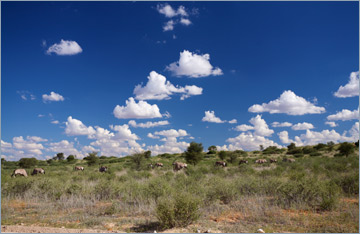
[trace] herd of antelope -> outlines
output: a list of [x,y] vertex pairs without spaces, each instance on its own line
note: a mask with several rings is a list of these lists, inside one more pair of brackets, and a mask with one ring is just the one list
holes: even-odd
[[[24,169],[15,169],[12,174],[11,177],[15,177],[19,175],[26,177],[28,176],[26,170]],[[175,162],[171,165],[173,165],[173,169],[175,172],[187,167],[186,163],[179,162]],[[34,168],[33,172],[30,175],[45,174],[45,170],[41,168]],[[156,167],[162,167],[165,165],[162,163],[157,162],[159,163],[152,164],[152,163],[148,164],[148,167],[152,169]],[[226,167],[227,163],[223,161],[217,161],[216,160],[215,165],[216,166]],[[265,159],[257,159],[254,163],[261,164],[269,162]],[[284,157],[283,162],[287,162],[291,163],[295,162],[295,159],[289,158],[285,158]],[[107,166],[102,166],[99,168],[99,172],[105,172],[109,169],[108,168]],[[76,171],[84,171],[84,167],[80,166],[75,166],[74,169]],[[248,164],[248,160],[240,160],[238,165],[244,164]],[[269,159],[270,164],[271,163],[277,163],[277,159]]]

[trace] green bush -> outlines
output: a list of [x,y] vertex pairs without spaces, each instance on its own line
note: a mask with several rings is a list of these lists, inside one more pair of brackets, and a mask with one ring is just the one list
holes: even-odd
[[280,204],[288,208],[294,206],[298,208],[319,208],[323,210],[330,210],[336,207],[339,200],[339,187],[335,183],[331,182],[327,182],[319,181],[315,178],[306,178],[304,175],[296,180],[290,180],[281,184],[278,188],[278,197]]
[[317,150],[321,150],[319,151],[324,150],[327,148],[327,145],[322,143],[320,143],[315,146],[313,147]]
[[156,207],[156,216],[159,220],[160,224],[163,228],[185,227],[197,220],[201,216],[199,211],[200,207],[200,200],[191,194],[187,193],[181,193],[174,196],[175,197],[170,197],[164,198],[160,200]]
[[322,153],[318,152],[315,152],[308,154],[312,157],[318,156],[322,156]]
[[340,154],[341,154],[347,157],[354,152],[355,148],[355,147],[352,143],[344,142],[342,143],[341,143],[339,148]]
[[289,154],[294,154],[292,155],[297,154],[302,154],[303,152],[301,148],[294,148],[290,150],[286,153]]
[[80,194],[82,190],[82,186],[81,186],[77,184],[72,184],[66,189],[66,193],[70,195],[75,195]]
[[341,176],[343,177],[338,177],[335,179],[334,180],[335,183],[342,188],[343,192],[349,195],[355,195],[359,193],[359,174],[357,171],[357,173],[349,175]]
[[236,185],[230,181],[229,180],[217,177],[215,177],[210,180],[208,185],[207,186],[206,200],[208,204],[216,200],[219,200],[225,204],[229,204],[231,201],[235,200],[238,193],[238,191]]
[[332,210],[337,207],[339,200],[340,192],[340,188],[335,183],[330,181],[322,184],[322,188],[320,189],[321,193],[321,197],[320,208],[322,210]]
[[35,158],[21,158],[19,161],[19,166],[23,168],[29,168],[33,167],[37,164],[38,160]]
[[221,160],[225,160],[227,158],[228,154],[228,152],[224,151],[220,151],[218,155],[219,155],[219,157]]
[[293,156],[297,158],[304,157],[304,154],[300,153],[296,154],[293,154],[295,155]]
[[14,196],[20,195],[18,196],[23,196],[25,193],[26,192],[31,189],[33,185],[33,181],[29,180],[25,180],[21,179],[23,180],[16,180],[11,189],[9,192],[11,195],[16,195]]
[[314,147],[309,146],[305,146],[302,150],[304,154],[308,154],[316,152],[316,149],[312,148]]

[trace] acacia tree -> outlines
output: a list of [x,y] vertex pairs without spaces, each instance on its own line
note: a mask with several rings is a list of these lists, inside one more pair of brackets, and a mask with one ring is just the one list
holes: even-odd
[[217,147],[213,145],[209,147],[208,148],[208,152],[209,150],[208,154],[216,154],[217,150]]
[[186,162],[191,164],[195,165],[203,159],[203,156],[202,151],[203,153],[203,148],[202,143],[191,142],[190,145],[185,152],[185,158]]
[[352,144],[347,142],[343,142],[343,144],[342,142],[339,148],[339,150],[341,154],[346,156],[347,157],[352,153],[354,152],[355,148],[356,147]]
[[99,159],[98,154],[98,152],[94,151],[90,153],[88,153],[88,156],[83,159],[87,160],[88,165],[91,166],[97,164]]
[[140,170],[143,162],[145,158],[145,154],[143,153],[136,153],[132,155],[131,158],[132,161],[134,165],[136,170]]
[[288,150],[289,151],[295,149],[296,147],[295,143],[291,143],[291,144],[287,146]]
[[52,159],[57,160],[64,160],[65,158],[64,153],[60,152],[62,153],[57,153],[55,157]]
[[149,150],[147,151],[145,151],[144,154],[145,158],[149,159],[151,156],[151,151]]
[[227,158],[228,154],[226,151],[220,151],[219,153],[219,157],[221,160],[225,160]]
[[19,166],[25,168],[30,168],[35,166],[38,162],[39,161],[35,158],[21,158],[19,161]]
[[70,155],[66,158],[67,162],[71,163],[69,162],[75,162],[76,156],[72,155]]

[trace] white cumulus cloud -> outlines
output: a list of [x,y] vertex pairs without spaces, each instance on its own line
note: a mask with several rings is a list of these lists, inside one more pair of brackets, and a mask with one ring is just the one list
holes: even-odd
[[279,145],[273,141],[263,136],[255,135],[253,133],[249,132],[247,133],[242,133],[236,137],[232,138],[228,138],[226,141],[230,143],[229,145],[219,146],[217,146],[218,149],[225,150],[247,150],[245,151],[259,150],[259,146],[262,145],[266,148],[266,147],[273,146],[281,147],[283,146]]
[[44,94],[43,93],[42,98],[44,102],[57,101],[64,101],[64,97],[61,95],[57,93],[53,92],[51,92],[50,95]]
[[70,136],[82,135],[86,135],[89,136],[95,134],[96,132],[94,128],[90,126],[90,127],[85,126],[82,122],[82,121],[75,119],[72,118],[72,116],[69,116],[66,123],[65,133]]
[[178,62],[171,63],[166,69],[172,72],[176,76],[187,76],[193,78],[205,77],[208,76],[213,75],[215,76],[223,74],[221,68],[215,68],[211,65],[209,61],[211,56],[208,54],[199,55],[191,52],[187,50],[182,51],[184,52],[180,52],[180,57]]
[[278,134],[280,139],[283,143],[290,143],[294,142],[297,146],[312,145],[314,145],[320,143],[326,143],[330,141],[332,141],[336,143],[341,142],[354,142],[358,140],[359,138],[359,122],[356,122],[349,131],[345,131],[341,134],[337,132],[334,130],[324,130],[320,132],[308,130],[306,130],[306,133],[299,136],[295,136],[294,140],[291,139],[290,140],[286,131],[284,131]]
[[272,125],[272,127],[291,127],[292,125],[292,123],[286,122],[281,122],[283,123],[277,122],[273,122]]
[[118,105],[114,108],[113,113],[116,118],[121,119],[127,119],[131,118],[138,119],[157,118],[161,118],[162,116],[158,107],[156,104],[151,105],[145,101],[141,101],[141,99],[137,104],[134,98],[130,97],[126,102],[126,106],[120,106]]
[[343,109],[342,111],[335,113],[337,114],[329,115],[327,118],[328,120],[335,121],[339,120],[344,121],[352,120],[360,118],[359,117],[359,109],[351,111],[346,109]]
[[262,119],[261,115],[257,115],[257,116],[250,119],[249,121],[252,125],[253,126],[244,124],[236,126],[234,129],[234,130],[239,131],[245,131],[254,130],[253,134],[257,136],[269,136],[273,134],[275,132],[271,129],[269,129],[269,127],[264,119]]
[[337,92],[334,93],[334,96],[342,98],[352,97],[357,96],[359,96],[359,71],[357,72],[352,72],[350,75],[349,82],[344,86],[340,86]]
[[312,129],[314,128],[313,124],[305,122],[301,123],[299,123],[292,126],[292,129],[295,130],[303,130]]
[[161,126],[167,125],[171,124],[166,120],[167,121],[163,121],[153,122],[149,121],[145,123],[137,123],[136,121],[132,120],[131,120],[127,123],[131,126],[137,128],[137,127],[142,128],[149,128]]
[[168,81],[167,82],[166,77],[154,71],[152,71],[148,77],[148,81],[146,85],[142,87],[142,84],[137,85],[133,92],[136,96],[134,97],[139,100],[159,100],[170,99],[170,96],[177,93],[182,94],[180,99],[183,100],[191,96],[196,95],[201,95],[203,89],[194,85],[190,86],[181,87],[177,86],[176,87]]
[[158,139],[162,136],[165,137],[160,140],[161,141],[165,142],[162,146],[157,144],[153,146],[148,146],[147,149],[152,151],[152,155],[155,155],[165,153],[179,153],[184,152],[189,145],[190,144],[184,141],[178,141],[177,138],[181,138],[189,135],[185,130],[179,129],[180,130],[173,129],[168,130],[158,131],[153,134],[149,132],[148,136],[149,138]]
[[172,20],[168,20],[170,21],[167,21],[163,27],[163,31],[172,31],[174,29],[174,25],[177,24]]
[[325,107],[319,107],[312,103],[306,100],[302,97],[298,96],[290,90],[283,92],[279,98],[268,103],[264,103],[260,105],[256,104],[247,109],[251,112],[259,113],[260,112],[268,112],[272,114],[275,113],[284,113],[290,115],[318,114],[325,112]]
[[182,16],[186,16],[189,14],[186,11],[185,7],[181,5],[177,10],[173,9],[169,4],[158,4],[157,7],[157,9],[159,13],[164,15],[169,18],[171,18],[179,15]]
[[237,122],[237,120],[235,119],[231,120],[227,122],[231,124],[236,124]]
[[236,131],[246,131],[253,130],[254,128],[254,127],[249,125],[243,124],[239,125],[234,128]]
[[74,142],[70,142],[66,140],[63,140],[59,142],[50,143],[48,149],[47,147],[47,151],[54,152],[55,154],[61,152],[65,154],[63,155],[76,155],[78,159],[79,158],[83,158],[84,156],[84,154],[76,149],[74,146]]
[[339,125],[335,123],[336,122],[330,121],[326,121],[325,124],[329,125],[331,127],[336,127]]
[[192,23],[189,19],[183,18],[181,18],[180,23],[187,26],[191,24]]
[[13,140],[13,146],[15,149],[23,151],[23,153],[30,155],[41,155],[44,148],[44,147],[41,143],[37,143],[41,141],[45,141],[47,140],[37,137],[28,137],[25,139],[21,136],[18,137],[14,137]]
[[215,112],[213,111],[205,111],[205,115],[202,119],[203,122],[209,122],[218,123],[222,123],[226,122],[215,116]]
[[76,41],[63,40],[63,38],[58,44],[54,44],[48,48],[47,53],[48,54],[54,53],[58,55],[74,55],[82,52],[83,51],[82,49]]

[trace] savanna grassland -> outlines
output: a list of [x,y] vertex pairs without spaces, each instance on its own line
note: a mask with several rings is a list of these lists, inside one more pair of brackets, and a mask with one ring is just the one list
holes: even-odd
[[[100,157],[88,165],[89,161],[83,160],[65,160],[37,161],[35,166],[26,169],[29,176],[10,178],[13,170],[20,167],[18,162],[2,162],[1,179],[1,218],[2,225],[14,225],[75,228],[87,228],[107,231],[132,232],[193,232],[210,230],[212,232],[255,232],[260,228],[267,232],[336,232],[359,233],[359,149],[352,142],[354,150],[347,155],[338,150],[341,145],[323,144],[285,149],[270,147],[261,151],[246,152],[242,151],[201,153],[196,163],[188,163],[188,168],[174,173],[172,165],[173,161],[186,162],[186,154],[165,154],[148,158],[140,153],[135,155],[122,158],[110,157]],[[46,170],[46,175],[30,175],[34,167],[40,167]],[[148,163],[163,163],[163,167],[148,168]],[[227,162],[227,167],[215,166],[215,162],[222,160]],[[99,165],[106,166],[110,169],[104,173],[99,172]],[[267,159],[267,163],[259,164],[255,163],[255,159]],[[295,162],[283,162],[282,158],[294,158]],[[85,171],[75,171],[74,166],[83,166]],[[277,159],[277,163],[270,163],[268,159]],[[240,160],[248,160],[247,164],[239,164]]]

